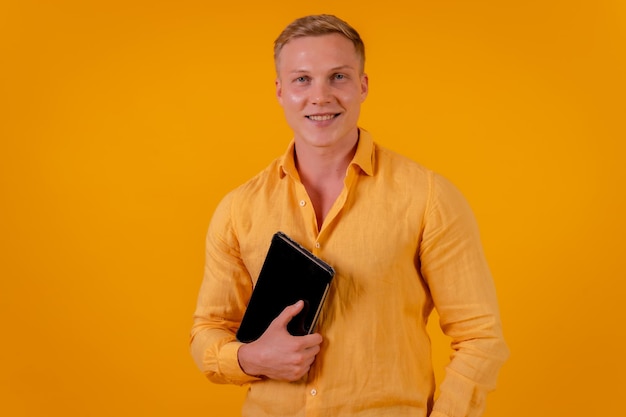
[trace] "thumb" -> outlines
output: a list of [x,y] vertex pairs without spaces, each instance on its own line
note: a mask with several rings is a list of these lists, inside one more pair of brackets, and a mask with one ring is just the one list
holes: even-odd
[[288,306],[274,319],[273,324],[286,328],[288,324],[296,315],[302,311],[304,304],[303,300],[298,300],[295,304]]

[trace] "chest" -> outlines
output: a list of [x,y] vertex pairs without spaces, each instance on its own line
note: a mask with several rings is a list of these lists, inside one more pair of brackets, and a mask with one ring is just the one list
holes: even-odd
[[362,178],[348,188],[342,184],[324,192],[310,192],[300,183],[288,183],[267,193],[252,196],[237,206],[241,210],[249,210],[249,214],[236,217],[250,219],[247,223],[237,225],[242,258],[254,282],[260,270],[272,235],[277,231],[284,232],[316,255],[330,263],[343,276],[377,277],[375,283],[391,280],[389,273],[401,265],[406,268],[414,268],[419,245],[425,204],[425,192],[418,190],[406,192],[387,183],[378,183],[369,178]]

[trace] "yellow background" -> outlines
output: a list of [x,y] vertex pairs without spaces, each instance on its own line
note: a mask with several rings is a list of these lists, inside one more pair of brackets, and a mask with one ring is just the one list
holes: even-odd
[[[316,1],[61,1],[2,0],[0,12],[0,416],[237,416],[244,393],[242,388],[214,385],[206,381],[190,359],[187,340],[203,265],[203,239],[212,211],[223,194],[256,173],[284,149],[291,136],[274,97],[272,42],[284,25],[303,14],[329,12],[345,18],[361,32],[367,46],[370,91],[360,122],[382,144],[407,155],[454,180],[471,202],[481,227],[486,252],[495,276],[511,358],[502,370],[497,391],[489,396],[487,417],[623,415],[626,367],[624,358],[626,201],[625,197],[626,3],[620,0],[556,1]],[[448,354],[446,338],[434,332],[439,379]]]

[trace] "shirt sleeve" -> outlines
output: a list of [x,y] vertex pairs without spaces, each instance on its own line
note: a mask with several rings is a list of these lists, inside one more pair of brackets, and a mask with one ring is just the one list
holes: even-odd
[[198,367],[212,382],[242,385],[259,379],[243,372],[238,361],[238,349],[243,344],[237,341],[236,334],[252,291],[252,280],[242,261],[237,240],[233,231],[231,219],[232,192],[218,205],[210,224],[206,240],[206,256],[203,280],[200,289],[190,337],[191,353]]
[[443,332],[452,339],[451,346],[453,353],[432,412],[431,417],[480,417],[485,409],[485,398],[488,392],[495,388],[498,371],[510,353],[503,338],[496,294],[493,280],[483,252],[478,229],[473,213],[463,196],[450,182],[435,174],[432,178],[431,193],[425,219],[423,238],[420,253],[421,272],[429,287]]

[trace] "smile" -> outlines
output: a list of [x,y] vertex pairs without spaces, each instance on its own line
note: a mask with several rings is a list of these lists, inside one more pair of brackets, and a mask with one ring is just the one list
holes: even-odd
[[304,116],[313,121],[325,121],[330,120],[340,115],[339,114],[339,113],[335,114],[331,114],[317,115],[312,115]]

